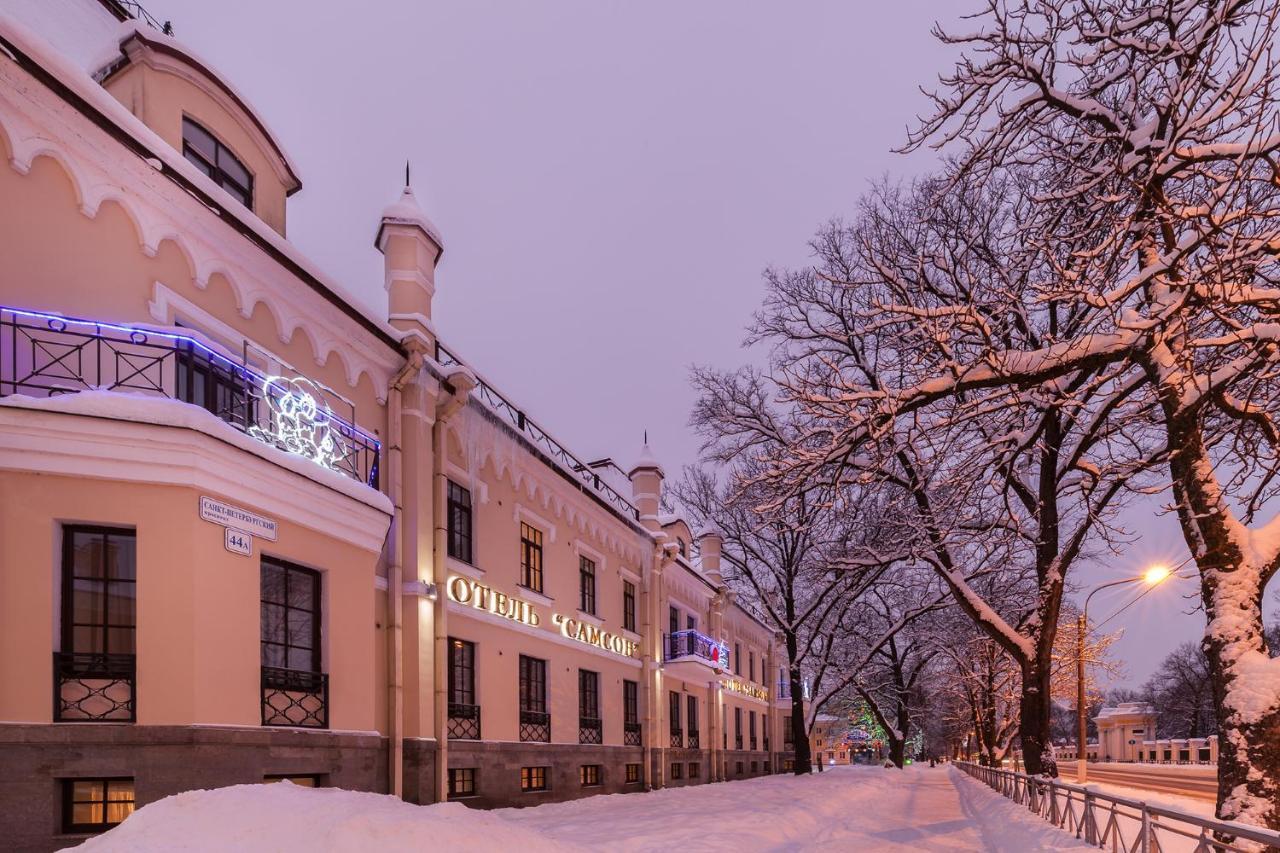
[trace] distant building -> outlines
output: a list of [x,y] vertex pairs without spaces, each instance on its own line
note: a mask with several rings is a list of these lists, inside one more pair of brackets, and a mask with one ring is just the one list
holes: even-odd
[[[1182,739],[1155,739],[1158,713],[1156,708],[1148,703],[1132,702],[1102,708],[1094,719],[1099,735],[1098,740],[1086,743],[1086,759],[1091,762],[1134,762],[1172,764],[1216,764],[1218,756],[1218,737]],[[1075,743],[1055,747],[1056,757],[1061,761],[1075,761],[1077,756]]]

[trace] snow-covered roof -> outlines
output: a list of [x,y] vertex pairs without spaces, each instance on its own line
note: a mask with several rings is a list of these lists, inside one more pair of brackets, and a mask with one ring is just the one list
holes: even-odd
[[660,464],[654,455],[647,441],[643,445],[636,461],[631,467],[628,473],[631,474],[638,470],[655,470],[661,475],[663,475],[663,470]]
[[387,224],[399,224],[419,227],[443,252],[444,243],[439,231],[427,216],[419,204],[411,187],[406,185],[397,201],[387,206],[383,211],[382,218],[375,241],[375,246],[380,243],[383,230]]

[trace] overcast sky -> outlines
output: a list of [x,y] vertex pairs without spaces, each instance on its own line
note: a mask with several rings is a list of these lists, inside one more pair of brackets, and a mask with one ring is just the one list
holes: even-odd
[[[849,214],[869,182],[885,174],[907,177],[930,168],[932,154],[894,155],[913,116],[927,106],[917,87],[931,84],[952,54],[929,35],[931,22],[963,8],[952,2],[628,2],[391,2],[337,3],[147,0],[149,12],[174,24],[176,36],[212,62],[257,106],[298,165],[305,188],[289,201],[289,238],[379,314],[385,314],[381,257],[371,245],[382,208],[398,196],[406,158],[411,161],[415,192],[446,241],[433,312],[443,340],[581,457],[634,460],[645,429],[670,475],[697,458],[697,440],[686,424],[693,400],[686,374],[693,363],[732,368],[750,357],[739,348],[744,327],[762,296],[762,269],[806,263],[808,236],[828,218]],[[1126,629],[1117,649],[1135,683],[1146,678],[1173,644],[1198,637],[1204,622],[1177,593],[1195,593],[1193,582],[1151,594],[1108,625]],[[1081,584],[1125,577],[1156,560],[1178,562],[1186,555],[1175,523],[1150,505],[1129,513],[1140,540],[1124,555],[1084,567]],[[1128,590],[1096,596],[1092,612],[1104,617],[1132,597]]]

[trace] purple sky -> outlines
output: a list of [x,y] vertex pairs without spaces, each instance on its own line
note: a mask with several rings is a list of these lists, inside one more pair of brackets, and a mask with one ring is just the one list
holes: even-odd
[[[927,107],[917,87],[931,84],[952,55],[929,36],[929,23],[961,8],[953,3],[743,2],[487,2],[267,3],[242,0],[146,0],[149,12],[174,22],[176,36],[215,64],[258,107],[298,164],[305,188],[289,202],[290,239],[378,313],[385,312],[380,256],[371,245],[381,209],[398,195],[405,159],[412,160],[414,190],[446,241],[433,313],[443,339],[580,456],[633,460],[645,429],[670,475],[697,458],[697,440],[686,425],[693,398],[686,379],[690,364],[732,367],[749,357],[740,350],[743,328],[762,296],[761,269],[805,263],[807,239],[824,220],[849,213],[868,181],[883,175],[909,176],[930,167],[932,154],[893,155],[915,113]],[[1174,589],[1160,589],[1108,625],[1126,628],[1117,649],[1134,683],[1145,678],[1173,644],[1198,637],[1204,621]],[[1083,585],[1133,574],[1151,560],[1180,561],[1185,554],[1175,523],[1147,506],[1128,513],[1142,538],[1127,554],[1086,567],[1077,578]],[[1094,598],[1093,612],[1105,617],[1131,594],[1109,591]]]

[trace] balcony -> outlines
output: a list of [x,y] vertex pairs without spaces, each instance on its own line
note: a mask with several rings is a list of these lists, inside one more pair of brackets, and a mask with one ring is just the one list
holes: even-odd
[[328,728],[328,685],[327,674],[314,672],[263,666],[261,674],[262,708],[262,725],[270,726],[324,729]]
[[479,740],[481,736],[481,721],[480,706],[476,705],[450,702],[448,706],[448,735],[450,739]]
[[602,723],[601,719],[592,717],[580,717],[579,728],[579,744],[602,744]]
[[642,733],[641,724],[637,722],[624,722],[624,745],[637,747],[642,746]]
[[[0,307],[0,397],[15,393],[42,398],[88,390],[117,391],[179,400],[203,408],[236,429],[260,441],[377,488],[380,446],[378,440],[355,425],[354,406],[326,387],[301,376],[268,376],[248,365],[249,347],[238,362],[223,356],[192,336]],[[348,410],[346,418],[333,413],[330,402]]]
[[54,722],[136,722],[136,658],[133,654],[59,653],[53,654],[54,686]]
[[550,742],[550,713],[521,710],[519,721],[519,739],[523,742]]
[[663,648],[664,654],[664,668],[674,677],[695,679],[708,677],[708,672],[717,673],[725,671],[728,667],[729,655],[726,646],[695,630],[683,630],[664,636]]

